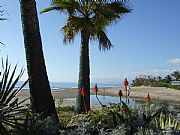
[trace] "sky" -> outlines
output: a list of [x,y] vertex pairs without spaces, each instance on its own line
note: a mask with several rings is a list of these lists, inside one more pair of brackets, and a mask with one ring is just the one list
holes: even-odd
[[[107,34],[113,45],[113,47],[110,51],[102,52],[99,51],[97,42],[90,42],[90,76],[91,82],[121,82],[125,77],[131,80],[141,74],[157,76],[164,76],[171,73],[175,70],[180,70],[180,0],[129,0],[129,5],[134,10],[130,13],[125,15],[116,25],[110,26],[107,29]],[[78,80],[80,46],[80,37],[78,34],[76,37],[73,44],[67,45],[63,45],[63,36],[61,29],[65,23],[67,17],[57,12],[53,11],[45,14],[38,14],[40,26],[40,30],[43,44],[43,48],[45,60],[49,81],[64,82],[77,82]],[[26,70],[26,62],[21,21],[19,0],[1,0],[0,4],[5,11],[5,16],[8,20],[0,22],[0,41],[6,45],[4,46],[0,46],[0,57],[5,59],[7,55],[12,66],[18,63],[18,70],[24,67]],[[43,9],[50,5],[51,0],[37,0],[37,7],[38,13]],[[25,73],[21,80],[24,80],[28,78],[27,73]]]

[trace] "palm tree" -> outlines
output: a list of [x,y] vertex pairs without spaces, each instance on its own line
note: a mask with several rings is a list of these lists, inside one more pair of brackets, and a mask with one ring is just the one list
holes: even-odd
[[180,77],[180,72],[179,71],[175,71],[170,75],[174,77],[175,77],[176,81],[179,81]]
[[35,0],[20,0],[21,15],[22,21],[22,25],[24,37],[24,43],[26,55],[27,67],[29,79],[30,96],[32,107],[34,113],[43,113],[43,117],[48,117],[48,116],[52,117],[52,120],[57,124],[59,123],[57,113],[56,113],[54,101],[52,96],[50,87],[46,70],[44,58],[43,54],[41,37],[39,27],[39,25],[37,13],[36,4]]
[[84,88],[86,92],[86,96],[85,101],[87,110],[90,110],[90,75],[89,52],[89,41],[93,39],[93,40],[97,40],[99,43],[99,49],[104,51],[112,48],[112,44],[106,34],[106,27],[118,21],[125,13],[129,13],[130,9],[121,1],[110,2],[100,1],[102,0],[97,1],[81,0],[83,1],[71,0],[53,0],[51,6],[48,8],[44,9],[41,13],[42,13],[54,10],[65,13],[66,14],[68,19],[67,20],[65,25],[62,29],[62,30],[64,34],[64,43],[70,43],[74,40],[75,34],[76,36],[79,32],[81,36],[80,57],[79,73],[78,88],[77,109],[77,113],[80,113],[86,110],[83,104],[83,98],[81,95],[81,90],[84,86]]
[[172,79],[171,75],[167,75],[164,79],[165,79],[166,83],[171,83]]

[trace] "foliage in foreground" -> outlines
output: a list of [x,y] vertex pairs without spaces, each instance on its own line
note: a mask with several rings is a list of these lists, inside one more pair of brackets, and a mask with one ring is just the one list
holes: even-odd
[[66,126],[73,116],[74,116],[75,106],[58,106],[56,109],[58,114],[61,125],[61,126],[66,127]]
[[0,82],[0,133],[3,134],[7,134],[8,131],[7,128],[8,127],[14,128],[16,124],[16,121],[22,117],[27,110],[22,104],[25,101],[19,101],[17,97],[16,99],[16,96],[26,84],[28,82],[26,81],[21,87],[17,88],[15,87],[17,83],[23,74],[24,70],[21,70],[19,74],[15,79],[14,75],[15,77],[16,67],[18,66],[15,66],[11,74],[10,73],[10,65],[8,64],[8,60],[6,60],[6,64],[2,63],[2,69],[4,70],[3,73],[2,78]]
[[176,110],[166,102],[165,102],[158,105],[150,104],[152,105],[140,105],[135,108],[136,109],[130,109],[124,102],[121,106],[117,104],[112,104],[110,107],[106,108],[102,108],[102,110],[93,110],[89,112],[86,114],[77,115],[72,118],[70,122],[67,126],[67,130],[60,130],[61,134],[76,135],[74,134],[105,135],[143,135],[141,134],[147,135],[151,135],[156,134],[163,135],[167,133],[178,135],[180,132],[180,111]]
[[25,70],[21,70],[19,74],[15,77],[17,65],[14,68],[11,73],[11,67],[7,59],[5,64],[5,66],[3,62],[2,65],[3,73],[2,78],[0,81],[0,135],[34,135],[47,134],[56,135],[55,131],[57,131],[57,127],[56,125],[52,125],[52,118],[42,119],[42,114],[33,114],[31,110],[31,107],[26,106],[24,103],[25,100],[21,101],[20,102],[18,98],[17,97],[18,94],[27,83],[29,81],[25,81],[21,87],[16,86],[19,80],[23,74]]

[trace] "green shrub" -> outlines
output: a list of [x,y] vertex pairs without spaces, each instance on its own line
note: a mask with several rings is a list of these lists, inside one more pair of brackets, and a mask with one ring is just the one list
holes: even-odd
[[[139,135],[143,134],[145,135],[158,134],[162,134],[162,135],[166,132],[169,132],[173,134],[179,134],[180,132],[180,121],[178,117],[179,111],[174,109],[174,108],[169,105],[168,102],[163,102],[157,105],[153,104],[151,104],[148,106],[144,104],[145,105],[140,105],[138,106],[134,109],[130,109],[127,104],[123,103],[122,103],[121,107],[119,104],[113,104],[112,103],[110,107],[103,107],[102,110],[92,110],[87,113],[88,114],[83,114],[77,115],[73,117],[67,127],[71,126],[75,127],[83,123],[81,122],[87,123],[91,127],[95,126],[93,127],[97,130],[99,135],[115,135],[120,134],[125,135],[134,134]],[[166,127],[167,128],[162,128],[162,121],[164,121],[164,127]],[[172,131],[168,131],[170,127]],[[80,130],[75,128],[74,130]],[[85,132],[88,129],[84,129]],[[71,130],[71,134],[73,134],[72,132]],[[123,108],[122,110],[120,109]],[[162,116],[163,113],[163,118]]]
[[170,85],[165,87],[178,90],[180,90],[180,85]]

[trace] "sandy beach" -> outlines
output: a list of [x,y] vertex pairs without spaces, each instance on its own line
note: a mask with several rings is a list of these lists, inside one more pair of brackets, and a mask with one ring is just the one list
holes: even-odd
[[[145,100],[146,97],[149,92],[151,99],[158,100],[166,100],[177,105],[177,104],[180,105],[180,90],[176,90],[167,88],[159,87],[146,87],[143,86],[139,87],[131,87],[130,92],[130,98],[134,98],[142,100]],[[75,102],[73,101],[67,101],[64,99],[69,98],[75,98],[77,94],[77,89],[69,89],[65,90],[52,90],[52,94],[56,102],[56,106],[63,105],[68,105],[75,104]],[[100,95],[113,96],[118,96],[118,93],[120,89],[123,91],[124,98],[125,96],[125,90],[124,92],[123,88],[99,88],[98,94]],[[29,91],[27,90],[23,90],[18,94],[18,98],[21,100],[25,99],[29,97]],[[92,88],[91,90],[91,94],[95,94]],[[29,103],[29,100],[28,100],[24,103]]]

